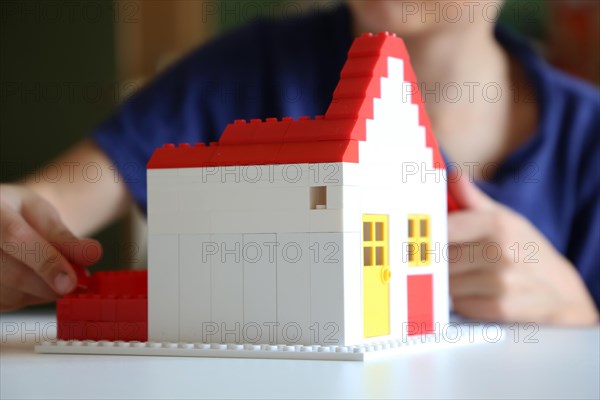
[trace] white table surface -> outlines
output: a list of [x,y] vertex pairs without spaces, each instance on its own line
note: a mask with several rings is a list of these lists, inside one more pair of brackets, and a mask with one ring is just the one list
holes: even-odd
[[37,339],[55,335],[54,315],[49,312],[27,312],[0,314],[1,329],[0,362],[0,399],[33,398],[85,399],[90,398],[375,398],[540,398],[600,399],[600,329],[563,329],[543,327],[527,341],[525,335],[534,331],[521,326],[519,338],[515,338],[516,329],[506,329],[504,341],[411,354],[399,357],[363,362],[181,358],[171,357],[89,356],[36,354],[33,347]]

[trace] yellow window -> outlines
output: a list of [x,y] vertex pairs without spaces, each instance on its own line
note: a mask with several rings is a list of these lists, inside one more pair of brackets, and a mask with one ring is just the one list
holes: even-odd
[[424,266],[431,265],[431,256],[430,251],[431,245],[430,216],[423,214],[410,214],[408,217],[408,260],[409,266]]

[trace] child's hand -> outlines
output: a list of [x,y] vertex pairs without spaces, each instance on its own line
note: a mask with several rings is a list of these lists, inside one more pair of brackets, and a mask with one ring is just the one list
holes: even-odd
[[0,311],[17,309],[28,305],[52,301],[59,296],[70,292],[76,287],[77,279],[73,266],[86,267],[96,262],[101,254],[101,247],[97,241],[89,239],[80,239],[74,236],[62,222],[57,210],[48,202],[26,187],[14,185],[0,185]]
[[463,210],[449,214],[449,231],[450,291],[455,311],[466,317],[478,320],[506,322],[530,322],[569,325],[590,325],[598,322],[598,312],[593,301],[577,271],[526,218],[488,197],[465,177],[449,184],[450,191]]

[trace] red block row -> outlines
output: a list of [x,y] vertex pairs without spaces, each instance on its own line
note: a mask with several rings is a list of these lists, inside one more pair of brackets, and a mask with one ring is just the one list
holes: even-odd
[[87,278],[88,287],[77,293],[65,296],[56,301],[58,329],[58,338],[64,340],[136,340],[145,341],[147,337],[148,305],[147,296],[147,271],[108,271],[95,273]]
[[84,321],[58,321],[57,337],[62,340],[93,340],[95,341],[104,340],[117,341],[115,340],[130,341],[147,341],[147,322],[106,322]]
[[404,60],[404,79],[409,85],[405,90],[410,91],[412,103],[417,105],[419,109],[419,124],[425,128],[426,134],[426,146],[433,149],[433,167],[443,169],[445,164],[434,135],[430,123],[419,88],[419,84],[411,65],[409,56],[403,41],[393,34],[381,33],[376,35],[364,34],[355,40],[349,52],[347,60],[341,72],[341,79],[335,90],[333,99],[325,115],[325,119],[352,118],[373,118],[372,99],[380,96],[380,77],[388,77],[387,64],[387,56]]
[[98,295],[81,294],[64,297],[56,301],[57,307],[57,318],[59,322],[64,321],[86,321],[109,322],[146,322],[148,317],[147,302],[147,296],[127,297],[104,296]]
[[125,295],[134,296],[147,296],[147,270],[140,271],[109,271],[97,272],[92,275],[89,280],[89,292],[101,295],[110,295],[121,296]]
[[249,122],[238,120],[227,126],[219,141],[208,145],[199,142],[193,146],[183,143],[179,145],[167,144],[155,151],[147,165],[147,169],[162,168],[180,168],[222,166],[333,162],[358,162],[357,141],[366,139],[365,134],[366,120],[374,117],[373,101],[381,95],[381,78],[388,75],[388,57],[404,59],[404,78],[413,103],[419,108],[419,123],[426,130],[426,146],[433,149],[433,168],[445,169],[444,161],[439,150],[419,91],[418,82],[409,61],[409,57],[403,41],[392,34],[383,33],[378,35],[365,34],[354,41],[341,74],[341,78],[325,116],[319,116],[312,120],[308,117],[301,117],[297,120],[268,118],[264,121],[256,119]]
[[[278,143],[252,144],[232,144],[222,145],[218,143],[207,146],[197,144],[192,147],[186,144],[182,144],[177,147],[165,145],[161,148],[156,149],[147,165],[147,169],[172,168],[207,167],[243,165],[261,165],[307,163],[358,162],[358,140],[325,140],[323,141],[303,141]],[[334,134],[344,136],[344,132],[332,130],[328,132],[331,138]],[[316,128],[321,121],[312,120]],[[361,131],[357,129],[357,135]]]

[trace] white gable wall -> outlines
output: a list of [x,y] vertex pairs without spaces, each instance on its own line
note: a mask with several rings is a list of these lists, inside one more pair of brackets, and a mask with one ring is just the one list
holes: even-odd
[[[391,336],[399,336],[407,331],[407,276],[411,274],[432,274],[434,293],[434,321],[442,325],[448,322],[448,271],[446,251],[447,237],[447,207],[445,171],[433,169],[432,149],[425,147],[425,129],[418,125],[418,107],[411,102],[410,95],[412,88],[403,81],[402,60],[390,58],[388,78],[382,78],[381,98],[374,100],[374,121],[367,121],[367,141],[359,143],[360,164],[344,168],[344,183],[353,186],[348,188],[344,206],[344,223],[349,219],[358,219],[363,214],[385,214],[389,216],[389,256],[392,275],[390,289]],[[409,214],[430,214],[431,227],[432,265],[428,266],[408,267],[408,218]],[[353,301],[352,308],[346,311],[346,343],[358,343],[366,341],[362,336],[362,318],[350,318],[357,306],[362,310],[362,296],[347,297],[347,302]],[[362,288],[362,259],[359,259],[358,273],[346,267],[345,272],[353,276],[352,281],[360,279]],[[382,338],[370,339],[376,342]]]
[[[407,314],[406,292],[407,284],[406,277],[410,274],[433,274],[434,292],[434,320],[442,324],[447,323],[448,317],[447,260],[446,253],[447,249],[446,196],[444,175],[440,172],[438,184],[433,175],[424,183],[409,179],[404,183],[399,178],[396,184],[371,184],[344,187],[343,190],[347,197],[344,210],[344,226],[350,226],[350,219],[355,226],[362,225],[362,214],[384,214],[389,216],[389,257],[392,274],[390,298],[391,304],[391,329],[394,336],[406,330]],[[433,254],[431,266],[409,267],[407,251],[408,235],[408,214],[429,214],[431,219],[431,241]],[[345,320],[349,322],[346,326],[346,343],[358,343],[366,341],[362,338],[362,294],[358,295],[353,286],[348,288],[346,295],[346,304],[351,306],[346,309]],[[360,282],[359,287],[362,291],[362,256],[360,236],[358,232],[359,242],[358,251],[353,252],[355,259],[346,261],[345,268],[345,281]],[[366,168],[356,173],[371,176],[394,167],[377,165],[372,168]],[[352,252],[354,239],[349,239],[346,246],[348,252]],[[359,309],[361,318],[353,318]],[[377,338],[371,341],[381,340]]]

